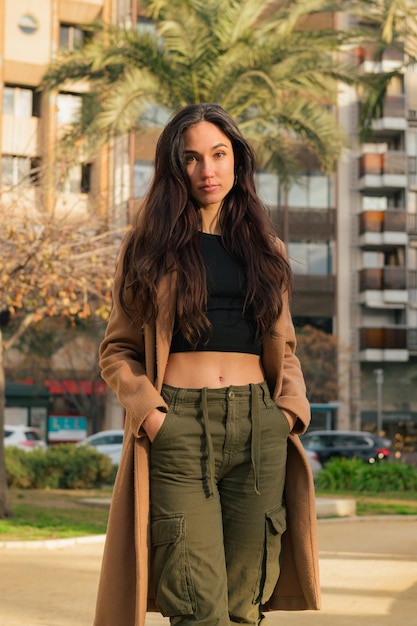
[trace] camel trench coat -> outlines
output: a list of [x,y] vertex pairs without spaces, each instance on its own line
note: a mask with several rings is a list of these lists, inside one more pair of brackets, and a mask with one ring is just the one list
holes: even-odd
[[[175,271],[165,276],[158,289],[158,316],[154,322],[141,327],[126,315],[120,305],[118,296],[122,273],[122,261],[118,262],[115,278],[113,306],[105,336],[100,348],[100,363],[103,377],[114,391],[126,412],[125,432],[122,456],[113,491],[98,591],[94,626],[144,626],[146,611],[157,611],[150,579],[149,488],[148,460],[149,442],[141,426],[144,418],[156,407],[168,408],[160,394],[169,352],[175,315],[176,295]],[[320,595],[317,548],[314,486],[309,464],[298,436],[295,432],[289,436],[285,500],[287,511],[287,529],[282,537],[281,571],[275,590],[264,610],[303,610],[320,608]],[[271,394],[277,405],[296,414],[298,418],[295,430],[300,433],[306,429],[310,420],[310,410],[306,398],[304,381],[295,351],[295,334],[286,298],[282,315],[277,322],[274,335],[264,337],[262,362]]]

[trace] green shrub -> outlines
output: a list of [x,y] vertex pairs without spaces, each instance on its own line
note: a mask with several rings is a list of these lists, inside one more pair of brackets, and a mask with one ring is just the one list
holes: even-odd
[[377,492],[400,491],[417,491],[417,468],[407,464],[392,462],[384,462],[371,464],[355,459],[335,458],[330,460],[316,478],[316,484],[318,489],[337,491]]
[[113,484],[115,476],[116,469],[108,457],[89,446],[76,446],[72,444],[62,444],[49,447],[47,450],[36,450],[29,452],[10,447],[6,451],[6,468],[7,482],[10,487],[29,489],[42,489],[46,488],[57,489],[86,489],[105,484]]
[[25,451],[16,447],[9,446],[5,448],[6,478],[8,486],[22,489],[31,488],[33,480],[33,476],[30,461],[28,458],[29,454]]

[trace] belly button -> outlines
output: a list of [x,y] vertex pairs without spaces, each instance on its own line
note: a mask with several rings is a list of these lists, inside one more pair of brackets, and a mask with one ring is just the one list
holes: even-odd
[[219,381],[220,383],[224,382],[224,377],[223,376],[219,376]]

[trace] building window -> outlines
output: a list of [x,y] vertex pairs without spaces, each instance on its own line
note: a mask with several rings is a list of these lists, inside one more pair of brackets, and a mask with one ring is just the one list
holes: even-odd
[[39,117],[40,113],[40,94],[34,92],[32,89],[14,86],[5,86],[3,92],[3,114],[21,118]]
[[25,34],[33,34],[38,30],[39,26],[38,20],[33,16],[29,14],[25,14],[20,17],[18,21],[18,26],[21,31]]
[[391,195],[363,195],[361,199],[361,205],[362,211],[381,211],[393,209],[402,209],[405,207],[404,192],[400,190],[392,193]]
[[11,188],[18,185],[24,181],[24,180],[29,178],[31,170],[31,160],[29,157],[25,157],[10,155],[2,155],[2,186]]
[[[296,181],[291,186],[288,193],[288,206],[296,208],[316,208],[320,209],[332,207],[332,183],[329,177],[321,173],[305,173],[297,177]],[[281,205],[285,202],[281,192]]]
[[86,34],[83,30],[78,27],[72,25],[62,24],[61,23],[59,33],[59,50],[64,51],[71,52],[82,47],[84,43],[86,38]]
[[256,175],[256,182],[259,194],[259,195],[264,203],[269,206],[277,206],[278,200],[278,179],[277,175],[272,173],[266,172],[258,172]]
[[145,196],[149,188],[151,181],[153,173],[153,165],[151,162],[138,160],[134,164],[134,171],[133,192],[134,198],[141,198]]
[[90,163],[79,164],[71,166],[70,167],[67,161],[63,159],[56,173],[56,186],[59,192],[63,193],[78,194],[86,194],[90,192],[91,186],[91,178],[92,164]]
[[81,193],[89,193],[91,186],[91,177],[92,163],[85,163],[81,165],[81,178],[80,189]]
[[290,242],[288,245],[288,253],[292,269],[295,274],[316,275],[332,275],[332,262],[331,247],[329,242],[318,243],[312,242]]
[[59,125],[67,125],[76,122],[79,118],[82,106],[82,96],[73,94],[61,93],[57,97],[57,120]]
[[152,19],[146,18],[142,16],[138,16],[136,24],[136,29],[138,33],[144,34],[148,34],[153,37],[156,33],[156,27]]

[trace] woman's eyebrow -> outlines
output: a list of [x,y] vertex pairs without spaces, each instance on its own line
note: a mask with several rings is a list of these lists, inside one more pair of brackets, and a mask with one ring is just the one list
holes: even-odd
[[[218,143],[211,148],[211,150],[215,150],[221,147],[227,148],[231,147],[224,143]],[[184,149],[184,153],[191,153],[198,154],[198,150],[188,149]]]

